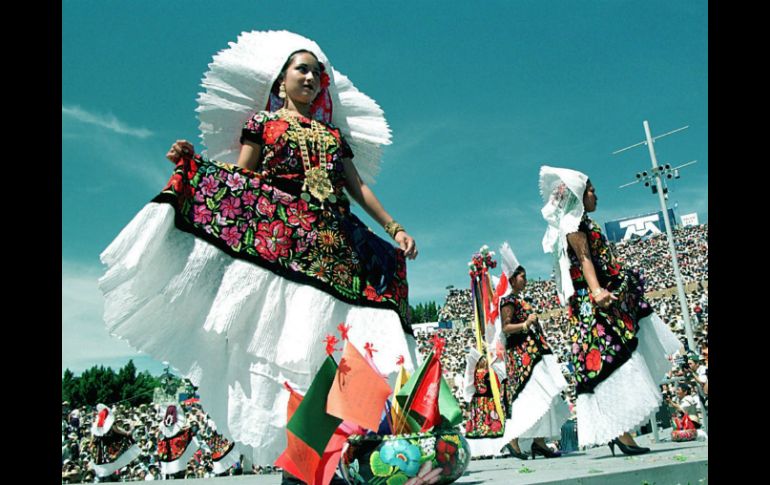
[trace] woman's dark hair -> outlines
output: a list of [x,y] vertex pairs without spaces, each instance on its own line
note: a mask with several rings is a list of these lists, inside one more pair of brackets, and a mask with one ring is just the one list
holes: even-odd
[[516,278],[518,275],[523,273],[526,274],[526,270],[523,266],[519,265],[514,271],[512,275],[512,278]]
[[282,67],[278,76],[273,84],[271,88],[271,92],[277,95],[279,91],[280,84],[284,79],[286,71],[291,63],[295,55],[301,53],[306,53],[312,55],[316,60],[321,68],[321,72],[325,72],[325,67],[324,65],[313,52],[305,49],[300,49],[295,51],[290,54]]

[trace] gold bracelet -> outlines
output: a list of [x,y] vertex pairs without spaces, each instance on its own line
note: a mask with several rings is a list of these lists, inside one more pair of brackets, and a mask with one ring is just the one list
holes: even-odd
[[592,291],[593,296],[596,297],[600,295],[604,290],[602,287],[600,287]]
[[386,224],[385,223],[384,229],[391,237],[395,239],[396,234],[401,231],[406,231],[399,223],[394,220],[392,220]]

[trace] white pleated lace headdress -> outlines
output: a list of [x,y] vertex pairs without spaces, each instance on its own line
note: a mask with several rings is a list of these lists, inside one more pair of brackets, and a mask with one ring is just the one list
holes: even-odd
[[539,186],[541,195],[545,204],[541,210],[541,214],[548,224],[542,243],[544,253],[554,253],[554,270],[556,282],[556,288],[561,305],[566,305],[569,297],[574,293],[574,289],[569,272],[568,244],[566,238],[567,234],[577,231],[584,212],[583,197],[588,179],[587,175],[574,170],[547,166],[542,166],[540,170]]
[[508,242],[506,240],[499,249],[499,253],[501,258],[502,265],[502,271],[505,276],[509,278],[513,275],[514,271],[520,266],[519,262],[511,248]]
[[228,48],[216,53],[200,85],[206,90],[199,94],[197,111],[200,124],[201,138],[207,149],[203,152],[208,158],[229,163],[236,163],[240,150],[240,138],[243,125],[254,113],[267,107],[271,89],[289,55],[297,50],[305,49],[313,53],[324,66],[329,78],[328,92],[332,103],[332,123],[338,127],[349,142],[355,156],[355,165],[364,181],[371,184],[379,171],[382,145],[391,144],[391,131],[386,121],[382,110],[375,101],[357,89],[347,77],[332,67],[327,57],[316,43],[300,35],[286,31],[253,31],[240,33],[236,42],[230,42]]

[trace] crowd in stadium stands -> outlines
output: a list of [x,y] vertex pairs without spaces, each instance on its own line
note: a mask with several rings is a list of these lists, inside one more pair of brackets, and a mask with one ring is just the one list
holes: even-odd
[[[686,296],[696,348],[691,350],[689,363],[686,355],[677,357],[667,383],[661,386],[665,397],[677,399],[675,389],[681,383],[688,383],[690,396],[697,396],[707,409],[708,323],[708,225],[701,225],[675,230],[675,237],[682,277],[686,285],[692,283]],[[684,345],[686,341],[685,326],[677,293],[670,290],[676,286],[665,237],[659,235],[648,239],[625,242],[615,245],[616,255],[624,260],[626,265],[643,269],[646,279],[648,298],[658,314],[677,334]],[[427,329],[416,332],[419,352],[425,355],[431,346],[430,338],[436,332],[447,341],[442,359],[444,376],[464,410],[466,405],[461,396],[466,353],[475,343],[472,327],[474,317],[469,289],[452,289],[448,291],[445,303],[440,312],[439,319],[454,322],[453,329]],[[134,407],[118,403],[114,408],[122,427],[129,430],[142,450],[140,458],[121,470],[112,478],[117,481],[161,479],[158,465],[157,438],[161,412],[159,406],[145,405]],[[94,476],[88,464],[93,459],[89,449],[90,429],[94,413],[92,409],[70,410],[63,405],[62,420],[62,483],[93,482]],[[569,352],[567,345],[568,321],[566,312],[551,312],[559,309],[553,282],[533,280],[528,285],[525,297],[540,315],[540,322],[570,384],[566,396],[570,403],[575,401],[574,383],[567,365]],[[199,450],[185,471],[185,478],[196,478],[213,476],[210,450]],[[198,429],[199,436],[207,438],[214,426],[197,404],[183,406],[188,420]],[[668,427],[672,410],[664,403],[658,415],[663,426]],[[273,473],[274,467],[251,467],[245,473]],[[244,473],[241,463],[227,471],[231,475]]]
[[[112,481],[161,480],[157,444],[160,421],[166,406],[144,404],[137,406],[122,403],[112,406],[118,426],[130,432],[141,451],[139,458],[109,477],[100,481]],[[86,407],[71,409],[65,403],[62,408],[62,483],[93,483],[98,481],[89,465],[94,458],[89,444],[91,439],[90,431],[95,413],[92,408]],[[178,477],[191,478],[214,477],[211,451],[207,449],[206,440],[210,438],[216,427],[197,403],[181,404],[188,424],[197,431],[198,441],[201,446],[187,466],[186,470]],[[240,461],[223,475],[260,474],[276,472],[273,467],[252,467],[245,472]]]
[[[660,317],[675,331],[685,346],[686,340],[685,326],[678,295],[675,290],[676,286],[665,234],[648,238],[622,242],[614,245],[616,255],[629,267],[641,268],[644,272],[647,293],[651,303]],[[708,352],[708,225],[684,227],[674,231],[679,266],[684,284],[691,287],[686,295],[696,349],[692,349],[702,368],[707,368]],[[460,397],[467,350],[476,343],[470,326],[474,318],[469,289],[451,289],[448,294],[439,319],[450,320],[458,324],[456,328],[437,330],[447,341],[442,362],[446,380],[451,385],[456,396]],[[574,382],[567,364],[570,351],[567,345],[568,337],[568,318],[565,312],[551,312],[559,309],[554,283],[550,281],[531,280],[523,296],[541,316],[541,322],[551,347],[562,363],[564,373],[570,385],[566,396],[572,404],[575,398]],[[676,365],[667,377],[675,384],[662,386],[662,390],[672,396],[674,385],[683,382],[688,384],[694,396],[701,388],[686,368],[686,356],[677,357]],[[424,352],[431,346],[429,339],[432,333],[417,333],[419,349]],[[701,401],[708,397],[700,392]],[[693,289],[691,283],[697,283]]]

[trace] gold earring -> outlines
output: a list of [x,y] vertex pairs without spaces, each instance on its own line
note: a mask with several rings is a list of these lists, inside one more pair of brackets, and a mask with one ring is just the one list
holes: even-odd
[[283,83],[281,83],[279,89],[279,95],[278,93],[279,98],[284,99],[286,98],[285,84]]

